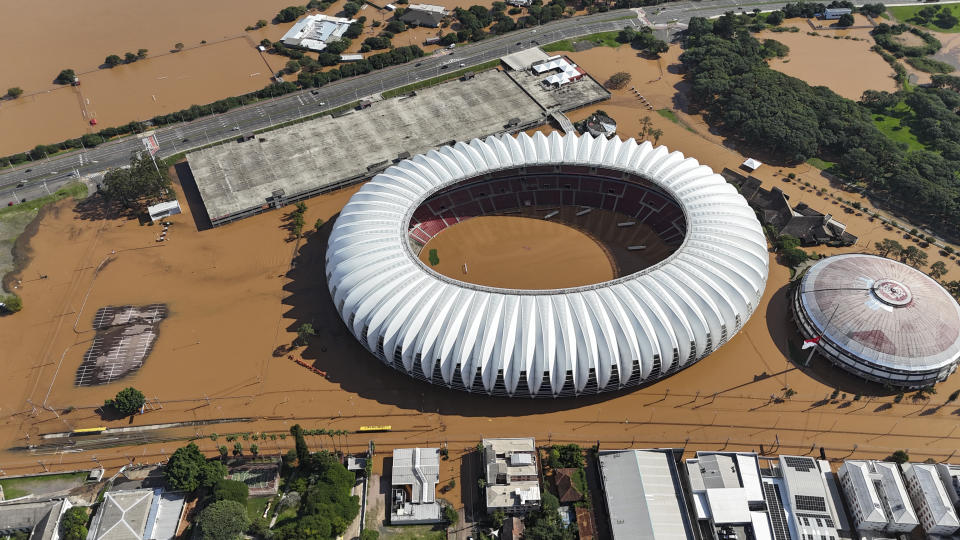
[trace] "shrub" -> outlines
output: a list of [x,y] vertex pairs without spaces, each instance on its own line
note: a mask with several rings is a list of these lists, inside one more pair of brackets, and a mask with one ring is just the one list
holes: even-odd
[[233,540],[249,527],[250,523],[245,506],[238,502],[230,500],[220,500],[210,505],[201,512],[197,522],[201,540]]
[[218,501],[223,500],[228,500],[235,501],[245,505],[249,495],[249,490],[247,485],[243,482],[227,479],[225,478],[218,481],[214,486],[213,493],[214,499]]
[[902,464],[908,462],[910,458],[908,453],[903,450],[897,450],[885,459],[885,461],[896,462],[894,463]]
[[605,83],[604,86],[610,89],[616,90],[621,89],[628,83],[629,83],[632,77],[629,73],[625,72],[617,72],[610,77]]
[[1,309],[11,313],[15,313],[21,311],[23,306],[21,298],[16,295],[13,294],[2,297],[2,301],[0,301],[0,307]]
[[[61,538],[64,540],[85,540],[88,533],[87,524],[88,520],[87,507],[75,506],[68,510],[62,517],[60,522]],[[10,537],[15,539],[15,536]]]
[[23,94],[23,90],[18,87],[12,87],[7,89],[7,96],[11,99],[15,99]]

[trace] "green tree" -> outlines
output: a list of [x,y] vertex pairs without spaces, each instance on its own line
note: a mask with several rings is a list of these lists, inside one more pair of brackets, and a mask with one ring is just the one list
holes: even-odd
[[884,460],[894,462],[901,464],[908,462],[910,458],[908,453],[903,450],[897,450]]
[[87,525],[89,518],[88,519],[87,507],[75,506],[65,512],[60,522],[61,539],[66,540],[85,540],[88,533]]
[[343,7],[344,15],[349,18],[354,16],[359,11],[361,6],[357,3],[352,1],[348,1]]
[[207,461],[197,446],[190,442],[187,446],[179,448],[172,454],[165,467],[163,473],[165,481],[172,490],[179,490],[191,492],[201,487],[212,487],[227,474],[226,468],[220,461]]
[[894,258],[899,257],[904,248],[900,243],[895,240],[889,239],[885,239],[880,242],[875,242],[875,249],[881,256],[885,257],[889,256]]
[[131,158],[130,167],[110,170],[105,175],[102,183],[101,194],[109,202],[116,202],[129,209],[139,209],[151,204],[157,199],[166,198],[171,192],[171,183],[166,167],[162,168],[154,164],[148,153],[143,152],[138,155],[134,154]]
[[224,478],[220,480],[214,485],[213,494],[215,500],[231,500],[245,504],[249,495],[249,488],[244,482],[232,480]]
[[316,232],[319,232],[325,223],[323,219],[322,218],[318,218],[314,224],[314,228]]
[[243,451],[243,448],[242,443],[238,442],[237,441],[234,445],[233,450],[233,455],[237,456],[241,456]]
[[938,280],[947,273],[947,269],[946,264],[942,261],[935,261],[930,267],[929,275],[934,279]]
[[778,26],[784,21],[785,17],[783,11],[776,10],[767,14],[765,21],[768,24],[772,26]]
[[105,400],[105,405],[114,408],[125,415],[132,415],[140,411],[146,400],[144,394],[138,390],[132,387],[127,387],[116,394],[115,398]]
[[218,449],[221,459],[225,459],[228,457],[229,453],[228,448],[222,445],[217,448]]
[[250,449],[251,453],[254,457],[258,456],[259,452],[259,448],[257,444],[251,444]]
[[876,159],[873,154],[866,150],[858,147],[852,149],[842,156],[839,163],[842,170],[854,180],[859,180],[870,179],[876,176],[881,172]]
[[617,72],[612,75],[603,85],[609,89],[618,90],[624,88],[629,83],[632,78],[631,74],[627,72]]
[[902,260],[916,268],[920,268],[926,266],[928,258],[927,253],[913,245],[905,247],[907,248],[901,253]]
[[360,535],[360,540],[379,540],[379,532],[374,529],[364,529]]
[[526,528],[523,536],[524,540],[573,540],[575,536],[572,530],[564,526],[559,514],[559,500],[551,493],[545,490],[542,494],[542,503],[541,508],[528,514],[525,522]]
[[840,27],[848,27],[853,25],[855,21],[851,14],[842,14],[836,24]]
[[316,333],[311,323],[302,323],[298,328],[298,337],[297,339],[299,344],[304,345],[306,344],[309,337],[316,335]]
[[659,139],[663,134],[663,130],[658,128],[654,129],[652,129],[648,132],[651,137],[653,137],[654,141],[652,142],[656,145],[659,141]]
[[285,23],[294,21],[306,13],[307,9],[303,6],[290,6],[282,9],[278,14],[276,18],[279,22]]
[[147,57],[148,53],[148,49],[143,48],[139,48],[136,54],[136,55],[138,59],[143,59]]
[[232,500],[219,500],[210,505],[201,512],[197,522],[197,526],[202,540],[236,540],[250,525],[250,520],[247,514],[245,505]]
[[303,431],[299,424],[296,424],[290,428],[290,433],[295,437],[295,449],[299,467],[300,466],[304,466],[308,463],[310,454],[309,449],[305,440]]
[[76,75],[73,69],[64,69],[59,73],[54,82],[58,84],[63,84],[65,85],[74,83],[76,79]]
[[265,19],[261,19],[256,22],[255,27],[259,29],[265,27],[268,23]]
[[456,526],[459,521],[459,516],[457,511],[451,506],[446,506],[444,509],[444,516],[447,523],[447,527],[452,527]]
[[301,70],[301,63],[296,60],[290,60],[286,63],[285,70],[288,74],[293,74]]
[[23,306],[22,299],[18,296],[14,294],[11,294],[4,297],[0,297],[0,307],[4,310],[9,312],[14,313],[21,311]]
[[23,94],[23,90],[19,87],[12,87],[7,89],[7,94],[6,92],[7,97],[11,99],[15,99],[19,97]]
[[174,49],[179,52],[180,51],[184,48],[184,44],[182,42],[178,42],[174,45]]
[[138,60],[138,59],[137,55],[131,52],[126,52],[124,56],[124,62],[129,64],[134,62]]

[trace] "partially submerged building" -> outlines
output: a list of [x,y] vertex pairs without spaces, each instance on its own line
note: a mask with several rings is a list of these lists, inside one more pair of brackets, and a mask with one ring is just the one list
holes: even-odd
[[487,512],[492,513],[500,511],[508,515],[523,514],[541,506],[541,498],[535,440],[531,438],[502,438],[498,439],[482,439],[483,457],[486,481],[485,493]]
[[153,489],[119,490],[106,492],[102,504],[91,522],[88,540],[140,540],[146,538],[154,540],[171,540],[176,537],[177,529],[184,506],[185,496],[181,493],[170,493],[159,488]]
[[775,460],[766,460],[769,467],[761,469],[764,493],[773,527],[773,535],[776,540],[834,538],[850,538],[851,528],[844,512],[838,485],[828,462],[803,456],[785,456]]
[[554,72],[542,81],[543,85],[551,87],[560,87],[583,78],[587,74],[584,70],[576,65],[573,61],[563,55],[555,55],[543,61],[533,64],[530,68],[538,75]]
[[437,523],[443,520],[441,507],[435,496],[436,488],[439,481],[439,448],[403,448],[394,450],[391,474],[391,491],[390,524],[414,524]]
[[630,450],[600,452],[598,458],[601,479],[612,538],[616,540],[691,540],[695,538],[685,499],[680,472],[678,468],[674,451],[670,449]]
[[856,529],[864,533],[882,533],[889,534],[908,533],[915,529],[919,522],[896,463],[875,461],[848,460],[840,467],[838,472],[841,486]]
[[696,457],[686,460],[685,464],[692,501],[701,535],[705,538],[771,540],[775,538],[762,483],[757,454],[744,452],[697,452]]
[[31,540],[51,540],[59,537],[59,522],[61,517],[72,505],[65,499],[52,499],[46,500],[8,503],[0,505],[0,537],[14,537],[19,534],[24,535]]
[[850,246],[857,242],[857,236],[848,233],[845,225],[837,220],[830,214],[824,214],[801,202],[792,208],[789,202],[789,196],[777,187],[767,190],[763,188],[760,180],[752,176],[746,177],[730,169],[724,169],[722,174],[727,181],[735,185],[743,196],[756,211],[762,223],[773,228],[778,235],[788,235],[798,238],[803,246],[813,246],[825,244],[832,246]]
[[450,12],[441,6],[425,4],[409,4],[405,12],[400,18],[401,21],[411,25],[435,28],[440,26],[443,20]]
[[280,41],[287,46],[305,49],[312,51],[323,51],[326,47],[328,42],[341,39],[348,28],[357,20],[338,17],[333,17],[321,14],[316,14],[307,16],[300,20],[284,34]]
[[948,493],[939,476],[936,464],[924,464],[904,463],[902,467],[903,475],[907,489],[921,525],[925,534],[929,536],[945,536],[954,534],[960,527],[960,521]]

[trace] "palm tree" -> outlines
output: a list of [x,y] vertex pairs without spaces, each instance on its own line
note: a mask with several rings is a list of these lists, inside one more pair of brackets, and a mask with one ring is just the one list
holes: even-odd
[[645,138],[648,130],[652,124],[651,118],[649,116],[645,116],[640,120],[641,126],[640,138]]
[[659,139],[663,134],[663,130],[661,129],[652,129],[648,132],[654,139],[654,144],[658,144]]

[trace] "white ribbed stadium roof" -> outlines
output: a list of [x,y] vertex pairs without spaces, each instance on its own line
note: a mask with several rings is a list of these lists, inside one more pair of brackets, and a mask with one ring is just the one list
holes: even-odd
[[[326,273],[333,301],[352,333],[381,360],[417,378],[452,387],[501,395],[552,396],[599,392],[653,381],[703,358],[732,337],[750,317],[763,292],[768,270],[767,244],[755,215],[737,191],[709,168],[668,148],[629,140],[553,134],[505,135],[448,146],[399,162],[364,185],[343,208],[329,237]],[[677,251],[656,265],[608,282],[574,288],[550,290],[512,290],[468,284],[436,273],[420,262],[409,247],[407,232],[412,212],[438,190],[497,171],[550,164],[600,167],[645,177],[680,204],[686,220],[686,236]]]

